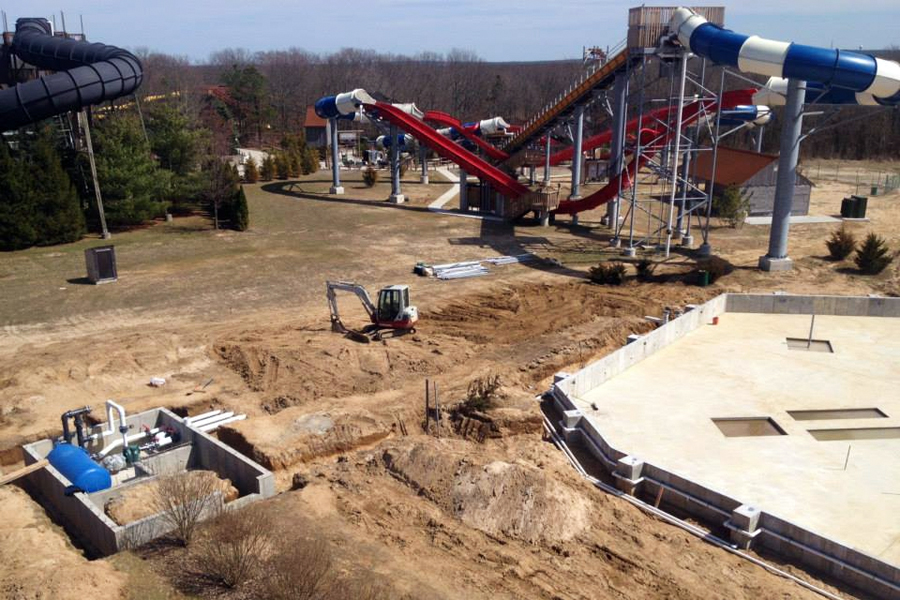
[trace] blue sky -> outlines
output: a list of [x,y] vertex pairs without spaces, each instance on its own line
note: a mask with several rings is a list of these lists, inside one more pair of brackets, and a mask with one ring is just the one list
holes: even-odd
[[[297,47],[317,52],[333,51],[343,47],[371,48],[379,51],[410,54],[423,50],[445,52],[455,47],[472,50],[486,60],[535,60],[579,57],[582,45],[614,45],[625,37],[628,8],[640,3],[614,0],[482,0],[369,0],[365,2],[348,2],[249,0],[127,2],[120,0],[21,0],[3,6],[11,25],[18,16],[48,16],[65,10],[69,30],[78,30],[78,14],[83,15],[88,38],[132,49],[143,47],[204,61],[212,51],[228,47],[243,47],[253,51]],[[900,0],[745,0],[726,2],[726,27],[747,34],[823,46],[881,48],[900,44]]]

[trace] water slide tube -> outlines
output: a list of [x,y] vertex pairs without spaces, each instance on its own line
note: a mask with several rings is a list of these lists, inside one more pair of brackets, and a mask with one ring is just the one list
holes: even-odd
[[[390,136],[380,135],[375,139],[375,146],[379,148],[392,148],[392,139]],[[403,150],[412,145],[412,136],[405,134],[397,134],[397,141],[401,150]]]
[[[783,104],[787,80],[792,78],[816,83],[807,90],[806,102],[872,105],[900,105],[900,63],[857,52],[822,48],[743,35],[712,24],[689,8],[681,7],[674,12],[669,26],[683,46],[695,54],[721,64],[736,68],[742,72],[770,76],[769,81],[756,97],[754,104]],[[831,93],[822,95],[827,87]]]
[[405,110],[403,106],[399,106],[377,101],[363,89],[357,89],[352,91],[319,99],[315,105],[316,114],[323,118],[336,118],[356,112],[361,106],[370,117],[380,118],[395,125],[441,156],[455,163],[467,172],[491,183],[497,191],[511,198],[515,198],[529,192],[528,188],[518,182],[516,178],[509,175],[444,137],[423,122],[424,113]]
[[477,128],[468,124],[463,124],[457,119],[446,113],[438,111],[427,111],[424,116],[424,120],[446,126],[438,130],[440,134],[456,141],[460,135],[484,151],[486,155],[495,160],[502,161],[509,158],[508,154],[482,139],[477,132],[498,131],[498,120],[508,129],[509,125],[500,117],[481,121],[475,124]]
[[11,52],[25,62],[56,73],[0,90],[0,131],[9,131],[69,111],[78,111],[87,106],[133,94],[142,83],[143,75],[141,62],[131,53],[112,46],[52,36],[49,21],[38,18],[17,19],[15,34],[10,48]]

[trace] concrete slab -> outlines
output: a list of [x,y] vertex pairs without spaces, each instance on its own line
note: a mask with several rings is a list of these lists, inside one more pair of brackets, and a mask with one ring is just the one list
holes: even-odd
[[[808,430],[886,427],[900,426],[900,319],[870,317],[816,316],[814,338],[831,342],[835,353],[806,352],[787,348],[786,337],[804,338],[809,335],[810,315],[725,313],[716,325],[703,325],[621,373],[576,398],[576,404],[612,446],[679,475],[899,567],[900,563],[900,438],[818,441]],[[725,437],[712,418],[771,417],[787,435],[756,437]],[[878,407],[888,418],[795,421],[786,411]]]
[[[822,216],[805,215],[801,216],[790,216],[790,224],[807,224],[830,223],[840,223],[841,219],[829,216]],[[744,220],[746,225],[771,225],[772,221],[772,216],[757,216],[755,217],[748,217]]]

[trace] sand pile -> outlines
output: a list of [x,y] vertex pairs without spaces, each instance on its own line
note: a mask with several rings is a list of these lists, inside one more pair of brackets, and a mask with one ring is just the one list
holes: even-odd
[[[119,525],[124,525],[152,515],[158,512],[156,505],[159,492],[159,479],[154,478],[147,481],[123,488],[120,494],[108,500],[104,508],[107,515]],[[214,489],[221,492],[226,503],[236,499],[240,494],[228,478],[220,478],[215,472],[203,470],[193,470],[177,475],[181,477],[187,477],[193,479],[207,479]]]
[[491,535],[503,535],[531,543],[561,542],[571,539],[590,526],[589,500],[580,492],[548,476],[539,469],[525,463],[498,461],[481,464],[463,455],[463,444],[444,440],[441,448],[425,443],[386,449],[381,458],[391,473],[468,525]]

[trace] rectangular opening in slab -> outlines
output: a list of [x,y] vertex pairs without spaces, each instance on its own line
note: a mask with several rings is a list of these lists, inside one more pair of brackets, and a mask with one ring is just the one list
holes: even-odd
[[809,432],[817,441],[836,441],[896,439],[900,438],[900,427],[876,427],[872,428],[823,429],[809,430]]
[[886,414],[877,408],[853,408],[851,409],[832,409],[810,410],[789,410],[788,413],[794,420],[803,421],[850,419],[888,418]]
[[833,353],[833,349],[829,340],[810,340],[807,338],[792,338],[788,337],[786,340],[788,348],[792,350],[818,352]]
[[785,431],[770,417],[756,417],[740,418],[713,418],[712,420],[720,430],[727,437],[747,437],[770,436],[786,435]]

